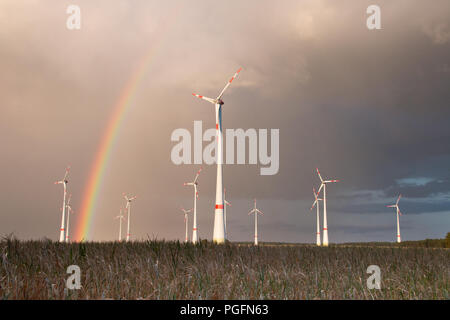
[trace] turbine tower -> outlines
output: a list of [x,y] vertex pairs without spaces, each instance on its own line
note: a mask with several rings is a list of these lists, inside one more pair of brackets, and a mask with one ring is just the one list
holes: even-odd
[[198,196],[198,188],[197,190],[198,183],[198,179],[199,175],[202,170],[202,168],[200,168],[197,173],[195,177],[193,182],[190,182],[184,183],[184,186],[193,186],[194,188],[194,209],[193,207],[194,213],[193,222],[193,226],[192,243],[197,243],[198,239],[197,221],[197,217],[196,204]]
[[257,223],[258,219],[257,218],[258,213],[262,215],[264,214],[260,211],[260,210],[256,208],[256,199],[254,199],[254,208],[247,214],[249,215],[253,213],[254,213],[255,217],[255,230],[254,241],[254,245],[258,245],[258,240]]
[[113,219],[119,219],[119,234],[118,241],[121,242],[122,238],[122,221],[124,218],[123,214],[123,210],[121,208],[120,210],[120,215],[117,216]]
[[130,213],[131,203],[135,198],[136,200],[137,196],[130,197],[130,198],[124,193],[123,195],[125,199],[127,202],[126,207],[128,215],[128,220],[127,225],[128,223],[127,230],[126,241],[128,242],[130,239]]
[[214,242],[220,244],[225,242],[224,210],[223,191],[222,171],[223,153],[222,114],[222,106],[224,103],[221,98],[226,90],[231,84],[241,70],[242,68],[239,69],[228,82],[217,98],[214,99],[193,93],[194,96],[207,101],[215,105],[216,133],[217,146],[216,153],[217,170],[216,189],[215,214],[214,224],[213,239]]
[[71,214],[73,214],[73,211],[70,205],[71,195],[72,194],[69,194],[66,206],[67,210],[67,224],[66,233],[66,237],[65,239],[68,244],[70,242],[69,235],[70,217]]
[[231,203],[229,203],[226,199],[226,190],[224,187],[224,227],[225,237],[226,241],[228,239],[227,230],[227,218],[226,207],[229,206],[231,207]]
[[311,212],[312,210],[316,205],[316,221],[317,226],[316,237],[316,244],[317,246],[321,246],[320,229],[320,214],[319,201],[324,199],[319,198],[318,196],[319,196],[314,187],[313,188],[313,194],[315,198],[315,200],[313,203],[311,209],[310,207]]
[[326,184],[331,183],[339,182],[339,180],[323,180],[321,176],[318,168],[316,168],[317,173],[321,181],[321,184],[317,194],[319,194],[322,188],[323,188],[323,198],[324,212],[323,233],[323,246],[328,246],[328,237],[327,218],[327,214],[326,193]]
[[67,187],[68,181],[67,179],[70,168],[70,166],[66,167],[66,171],[63,179],[59,181],[56,181],[55,184],[62,184],[63,186],[64,192],[63,197],[62,216],[61,220],[60,235],[59,242],[64,242],[65,240],[65,217],[66,201]]
[[189,241],[188,236],[188,215],[192,210],[193,209],[185,210],[185,209],[181,207],[180,210],[184,213],[185,229],[185,243],[187,243]]
[[398,204],[401,197],[401,195],[399,195],[395,205],[389,205],[386,207],[391,207],[396,208],[396,212],[397,228],[397,242],[400,243],[401,241],[400,231],[399,220],[399,215],[402,215],[399,209]]

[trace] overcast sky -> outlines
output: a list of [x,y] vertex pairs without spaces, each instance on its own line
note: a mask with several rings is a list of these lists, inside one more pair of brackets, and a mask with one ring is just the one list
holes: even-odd
[[[75,212],[72,221],[75,226],[91,168],[104,131],[122,92],[144,57],[151,51],[151,62],[138,86],[124,118],[106,168],[90,240],[111,240],[117,237],[118,225],[114,218],[124,204],[122,192],[140,196],[133,204],[132,234],[138,239],[150,237],[184,239],[184,221],[178,206],[192,207],[192,191],[181,184],[192,179],[199,165],[174,165],[169,156],[175,143],[169,139],[176,128],[186,128],[193,134],[193,121],[202,121],[204,130],[215,126],[213,107],[194,98],[192,92],[215,97],[238,68],[244,68],[224,97],[223,128],[280,129],[280,167],[277,175],[261,177],[258,165],[224,165],[224,183],[231,206],[228,211],[228,230],[231,241],[251,241],[253,237],[253,219],[247,215],[255,196],[264,215],[259,221],[260,241],[315,242],[315,213],[309,210],[313,199],[312,189],[320,184],[314,170],[318,166],[324,176],[342,180],[327,189],[329,236],[330,242],[365,241],[395,241],[395,212],[387,206],[401,193],[401,232],[404,240],[444,237],[450,226],[450,6],[449,0],[423,1],[217,1],[1,0],[0,5],[0,235],[14,234],[20,239],[59,238],[62,187],[52,184],[63,177],[65,165],[71,164],[69,187]],[[216,167],[205,165],[199,180],[198,225],[200,238],[212,239]],[[72,3],[81,7],[81,30],[69,31],[66,27],[66,9]],[[381,7],[381,30],[368,30],[366,9],[372,3]]]

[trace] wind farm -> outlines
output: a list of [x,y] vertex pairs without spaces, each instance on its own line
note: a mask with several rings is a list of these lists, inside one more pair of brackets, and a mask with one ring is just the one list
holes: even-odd
[[282,5],[269,1],[199,3],[120,0],[106,4],[82,1],[54,6],[39,4],[30,9],[25,0],[1,0],[2,26],[0,32],[1,143],[0,172],[0,298],[7,300],[88,300],[92,299],[139,300],[449,300],[450,222],[450,147],[450,107],[450,3],[439,0],[431,6],[417,0],[375,3],[323,1],[285,1]]
[[[266,231],[273,230],[273,226],[263,222],[264,242],[260,238],[259,216],[264,216],[254,198],[252,207],[247,216],[254,215],[253,226],[247,222],[248,230],[254,229],[253,235],[247,231],[249,237],[253,236],[253,241],[230,241],[228,234],[232,230],[242,228],[244,222],[230,224],[225,211],[231,204],[223,184],[223,169],[222,164],[223,150],[222,108],[224,104],[222,96],[243,68],[239,68],[216,99],[193,94],[197,97],[213,104],[216,112],[215,143],[215,160],[216,168],[214,214],[204,211],[203,196],[200,203],[198,186],[203,167],[198,169],[192,181],[182,183],[184,187],[193,187],[193,208],[188,210],[178,207],[184,216],[184,238],[173,240],[131,237],[131,206],[138,197],[121,193],[126,205],[114,219],[119,221],[119,233],[116,241],[111,230],[111,240],[100,242],[70,239],[70,218],[73,213],[71,202],[72,194],[68,194],[68,166],[62,180],[54,183],[63,185],[63,201],[59,242],[65,242],[67,246],[51,249],[61,255],[65,250],[78,251],[77,263],[82,263],[84,268],[97,268],[94,261],[79,259],[88,255],[99,257],[108,264],[110,269],[116,264],[131,264],[138,270],[144,270],[142,259],[155,262],[157,277],[151,272],[146,278],[147,291],[161,281],[181,283],[177,273],[183,270],[194,270],[190,277],[194,279],[188,292],[177,285],[160,290],[157,296],[147,293],[146,299],[166,299],[172,297],[183,299],[299,299],[317,298],[322,299],[365,299],[369,289],[361,288],[356,291],[352,285],[353,277],[361,277],[362,266],[375,262],[383,266],[390,276],[397,281],[410,281],[403,275],[410,267],[393,270],[388,265],[413,259],[418,254],[431,257],[427,261],[415,266],[415,272],[421,274],[429,265],[432,255],[439,255],[439,262],[449,258],[449,252],[441,242],[437,242],[438,247],[431,251],[416,242],[401,242],[399,196],[394,204],[385,206],[396,210],[396,242],[363,243],[330,243],[328,236],[327,186],[341,181],[323,177],[318,168],[314,169],[321,184],[312,188],[314,198],[310,211],[316,209],[315,224],[310,223],[308,230],[315,229],[315,244],[272,241]],[[405,295],[395,290],[371,292],[371,297],[380,299],[423,298],[444,298],[446,278],[435,272],[435,277],[428,280],[434,283],[434,291],[429,291],[416,288]],[[97,279],[95,283],[120,283],[122,290],[107,290],[108,297],[114,299],[136,299],[141,297],[134,288],[127,285],[127,277],[119,270],[115,270],[119,277]],[[231,282],[240,289],[232,291],[222,288],[217,291],[217,286],[211,286],[199,292],[199,281],[205,276],[220,282]],[[31,247],[39,248],[44,242],[28,242],[20,243],[13,237],[0,242],[0,249],[9,251],[12,243],[22,247],[24,252],[31,252]],[[255,272],[270,278],[271,283],[276,283],[277,290],[272,286],[253,287]],[[72,298],[81,299],[93,297],[92,292],[101,289],[91,285],[87,285]],[[32,298],[67,299],[68,295],[57,290],[45,295],[31,295]],[[228,263],[232,268],[224,269],[213,263],[225,252],[231,253]],[[357,271],[345,280],[337,276],[342,270],[342,266],[350,263]],[[327,278],[330,282],[324,287],[311,284],[312,279],[324,277],[324,272],[331,273]],[[245,267],[250,278],[243,282],[232,276],[234,271],[244,272]],[[299,273],[310,275],[301,281],[307,289],[296,291],[298,280],[295,276]],[[14,299],[28,297],[28,292],[15,290]],[[9,257],[25,261],[30,258],[8,252]],[[122,222],[127,220],[125,241],[122,241]],[[296,266],[288,273],[281,273],[288,265]],[[134,211],[137,219],[142,215],[142,207]],[[199,217],[202,222],[202,239],[198,231]],[[120,258],[113,258],[111,250],[120,252]],[[227,185],[235,186],[240,183],[228,179]],[[332,223],[333,234],[338,233],[339,227]],[[189,224],[189,213],[193,214],[192,229]],[[211,186],[211,182],[204,176],[203,183]],[[232,202],[246,200],[239,195]],[[270,266],[270,270],[260,269],[262,265]],[[171,264],[173,276],[167,273]],[[303,257],[303,259],[292,258],[294,254]],[[10,292],[0,289],[0,295]],[[421,249],[419,254],[415,248],[418,244]],[[275,206],[270,211],[280,212]],[[423,289],[430,283],[422,282]],[[233,213],[234,221],[239,207]],[[338,197],[334,196],[332,202],[337,202]],[[281,287],[287,280],[290,285]],[[332,264],[330,259],[336,259],[336,264]],[[209,227],[205,222],[205,218],[210,221]],[[324,224],[321,233],[321,220]],[[185,262],[188,256],[191,262]],[[35,291],[44,291],[36,287]],[[431,267],[440,268],[438,264]],[[10,288],[17,286],[11,283]],[[192,237],[188,237],[191,229]],[[315,180],[312,173],[311,181]],[[352,288],[351,294],[347,287]]]

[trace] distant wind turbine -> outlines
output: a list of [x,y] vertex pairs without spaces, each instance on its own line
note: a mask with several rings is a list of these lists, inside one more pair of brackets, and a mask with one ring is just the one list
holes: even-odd
[[213,239],[214,242],[220,244],[225,242],[224,210],[223,192],[222,169],[223,142],[222,127],[222,106],[224,103],[221,98],[226,90],[231,84],[241,70],[243,68],[240,68],[228,82],[217,98],[214,99],[193,93],[194,96],[207,101],[215,105],[216,132],[217,146],[216,152],[217,166],[216,191],[215,212]]
[[226,207],[229,206],[231,207],[231,203],[226,200],[226,190],[224,187],[224,225],[225,237],[226,241],[228,239],[227,230],[227,212]]
[[197,190],[198,183],[198,179],[199,175],[202,170],[202,168],[200,168],[197,173],[193,181],[194,182],[190,182],[184,183],[184,186],[193,186],[194,188],[194,206],[193,210],[194,210],[193,222],[193,226],[192,243],[197,243],[198,239],[197,221],[197,217],[196,204],[198,196],[198,188]]
[[119,219],[119,234],[118,241],[121,242],[122,238],[122,220],[124,219],[123,210],[124,209],[120,209],[120,215],[116,216],[114,219]]
[[71,195],[72,194],[69,194],[66,206],[67,208],[67,222],[66,237],[66,241],[67,243],[70,242],[69,234],[70,234],[69,228],[70,226],[70,217],[72,213],[73,215],[73,211],[70,205]]
[[184,213],[185,229],[185,242],[187,243],[189,241],[188,236],[188,215],[192,210],[193,209],[185,210],[185,209],[181,207],[180,210]]
[[257,220],[258,213],[262,215],[264,214],[260,211],[260,210],[256,208],[256,199],[254,199],[254,208],[247,214],[249,215],[253,213],[254,213],[255,217],[255,228],[254,241],[254,245],[258,245],[258,230],[257,226],[258,218]]
[[400,231],[399,220],[399,215],[402,215],[398,206],[399,201],[401,197],[401,195],[399,195],[397,200],[395,204],[393,205],[389,205],[386,207],[391,207],[396,208],[396,212],[397,228],[397,242],[400,243],[401,241]]
[[136,200],[137,196],[129,197],[123,193],[123,195],[126,201],[127,201],[126,206],[127,211],[128,215],[127,230],[126,241],[128,242],[130,239],[130,213],[131,203],[135,198]]
[[63,179],[59,181],[56,181],[55,184],[62,184],[64,192],[63,197],[62,216],[61,220],[60,235],[59,242],[64,242],[65,240],[65,219],[66,201],[67,187],[68,181],[67,179],[70,168],[70,166],[66,167],[66,171]]
[[312,211],[312,209],[316,206],[316,221],[317,226],[316,237],[316,245],[319,246],[321,245],[320,230],[320,216],[319,201],[324,199],[319,198],[318,196],[319,196],[314,187],[313,188],[313,194],[315,199],[310,210]]
[[317,173],[321,181],[321,184],[317,194],[319,194],[322,188],[323,188],[323,200],[324,208],[323,237],[323,246],[328,246],[328,238],[327,217],[327,213],[326,192],[326,184],[331,183],[339,182],[339,180],[323,180],[321,176],[318,168],[316,168]]

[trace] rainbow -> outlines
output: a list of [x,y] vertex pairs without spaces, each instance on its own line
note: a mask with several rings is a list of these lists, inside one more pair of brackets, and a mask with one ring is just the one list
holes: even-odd
[[[141,81],[147,73],[154,59],[153,59],[164,33],[160,30],[157,34],[158,39],[153,39],[151,48],[139,63],[124,87],[115,106],[111,117],[102,136],[83,194],[80,212],[78,216],[77,227],[73,239],[76,241],[81,241],[89,239],[92,224],[96,209],[98,196],[102,188],[102,184],[104,179],[105,169],[109,161],[112,150],[114,146],[124,118],[135,97]],[[165,21],[162,26],[164,30],[180,11],[180,6],[177,6],[175,10],[171,11],[170,17],[166,17]]]

